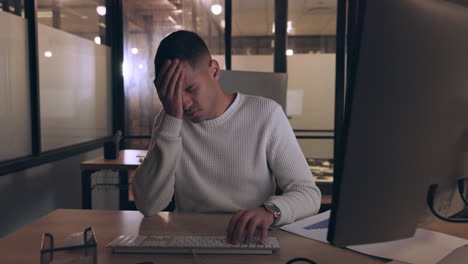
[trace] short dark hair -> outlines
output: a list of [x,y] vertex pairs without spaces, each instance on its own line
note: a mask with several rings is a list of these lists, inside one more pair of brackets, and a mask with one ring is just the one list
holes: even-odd
[[165,37],[161,42],[157,50],[154,61],[155,69],[155,74],[156,76],[161,69],[165,61],[169,59],[172,60],[176,58],[182,61],[187,61],[194,69],[202,57],[203,59],[206,55],[210,56],[209,51],[205,43],[200,36],[195,33],[190,31],[181,30],[172,33]]

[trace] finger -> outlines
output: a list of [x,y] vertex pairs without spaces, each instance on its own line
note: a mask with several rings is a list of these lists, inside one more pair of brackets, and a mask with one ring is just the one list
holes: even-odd
[[268,225],[264,224],[261,227],[260,244],[263,245],[267,242],[266,241],[268,233],[268,227],[269,229]]
[[156,79],[156,83],[155,83],[157,90],[161,91],[162,81],[164,77],[167,70],[171,64],[173,62],[169,59],[165,61],[160,71],[161,72],[155,73],[157,74]]
[[165,73],[162,77],[161,82],[161,88],[165,97],[167,95],[168,91],[168,86],[174,72],[179,63],[179,59],[175,59],[171,64],[167,71]]
[[246,225],[252,216],[252,214],[250,213],[244,213],[239,219],[237,222],[232,235],[233,237],[233,243],[236,244],[240,243],[242,235],[244,234]]
[[172,93],[172,89],[171,89],[175,84],[174,79],[177,79],[177,71],[180,65],[180,61],[176,59],[175,59],[170,67],[167,71],[164,77],[163,82],[163,86],[165,87],[166,91],[166,96],[168,96]]
[[167,88],[167,92],[166,94],[168,99],[169,97],[171,101],[174,100],[174,96],[177,83],[179,79],[181,67],[181,63],[179,63],[176,68],[174,72],[170,78],[169,84]]
[[160,70],[161,71],[157,73],[157,81],[162,79],[162,78],[165,74],[165,73],[171,64],[173,62],[169,59],[167,59],[164,63]]
[[179,107],[183,114],[182,98],[182,94],[184,83],[184,67],[182,67],[181,70],[178,81],[177,82],[177,87],[176,87],[174,92],[175,100],[176,105]]
[[232,239],[232,235],[235,227],[238,220],[241,216],[243,212],[244,211],[240,210],[232,217],[231,217],[230,221],[226,230],[227,234],[227,241],[231,243],[233,242]]
[[175,70],[178,65],[178,60],[176,59],[172,61],[172,62],[168,68],[164,73],[162,76],[160,83],[160,86],[164,97],[167,97],[169,92],[170,92],[169,84],[173,76]]
[[253,216],[249,221],[246,227],[246,233],[244,243],[249,244],[252,242],[255,231],[257,227],[257,222]]
[[228,229],[228,233],[229,241],[230,243],[234,243],[234,232],[235,232],[238,221],[241,219],[243,215],[246,211],[247,210],[239,210],[237,214],[231,219],[230,225]]

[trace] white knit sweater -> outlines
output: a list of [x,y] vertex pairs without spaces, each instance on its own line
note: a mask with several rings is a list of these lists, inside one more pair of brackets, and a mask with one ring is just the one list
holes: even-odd
[[[175,191],[176,210],[183,212],[218,213],[257,208],[265,202],[273,202],[281,211],[281,215],[275,225],[283,225],[314,214],[320,209],[321,194],[314,181],[308,166],[289,123],[281,107],[274,101],[264,98],[237,93],[235,100],[223,114],[215,119],[194,123],[188,120],[174,118],[161,111],[155,120],[151,143],[146,157],[138,168],[133,182],[136,206],[146,216],[153,215],[168,206]],[[276,183],[284,193],[279,196],[274,196]]]

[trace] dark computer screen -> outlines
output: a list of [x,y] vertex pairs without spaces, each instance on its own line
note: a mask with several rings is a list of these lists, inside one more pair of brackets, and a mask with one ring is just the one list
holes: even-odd
[[429,185],[438,184],[434,208],[442,214],[448,216],[462,209],[463,203],[457,191],[457,179],[467,176],[468,128],[468,1],[444,0],[370,0],[366,1],[349,1],[358,3],[357,12],[350,16],[355,21],[348,21],[348,25],[358,27],[348,31],[353,46],[348,48],[349,67],[347,79],[345,114],[342,133],[335,155],[335,180],[328,238],[331,243],[342,246],[386,241],[411,237],[418,226],[429,223],[435,219],[426,202]]

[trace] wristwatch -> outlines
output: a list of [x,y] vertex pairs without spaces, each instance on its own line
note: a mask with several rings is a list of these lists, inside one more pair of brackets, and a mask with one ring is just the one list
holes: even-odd
[[273,216],[275,220],[281,215],[281,211],[280,210],[277,206],[272,203],[264,203],[263,206],[265,210]]

